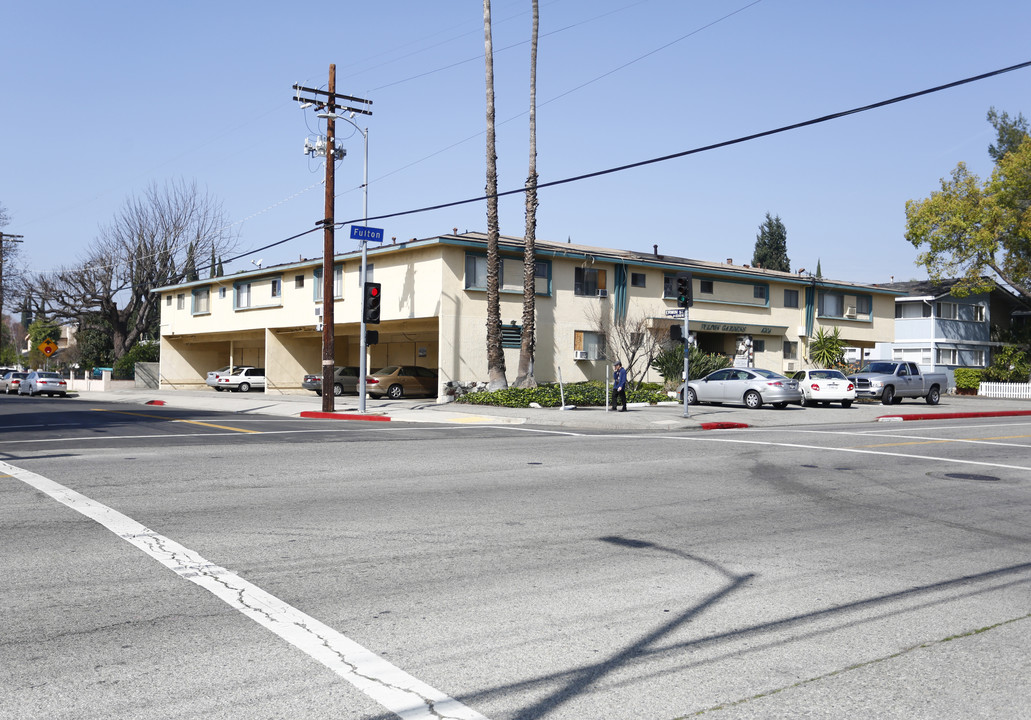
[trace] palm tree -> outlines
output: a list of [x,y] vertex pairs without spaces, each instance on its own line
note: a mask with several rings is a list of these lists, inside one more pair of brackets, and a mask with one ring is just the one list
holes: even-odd
[[515,386],[520,387],[532,387],[537,386],[532,372],[535,346],[535,312],[536,268],[535,245],[536,213],[538,202],[537,189],[538,175],[536,169],[536,75],[539,17],[538,0],[532,0],[532,24],[530,78],[530,109],[529,113],[530,139],[529,170],[526,185],[526,226],[524,242],[524,286],[521,345]]
[[501,341],[501,327],[499,281],[500,270],[499,241],[500,232],[499,225],[497,187],[497,157],[496,153],[494,87],[491,27],[491,0],[484,0],[485,63],[486,69],[486,113],[487,129],[486,149],[487,171],[486,185],[488,238],[487,247],[487,335],[488,391],[508,387],[504,354]]

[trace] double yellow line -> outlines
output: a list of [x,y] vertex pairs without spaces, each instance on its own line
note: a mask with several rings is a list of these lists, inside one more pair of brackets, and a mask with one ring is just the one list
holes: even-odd
[[218,429],[236,432],[254,434],[260,434],[262,431],[241,428],[221,425],[193,420],[168,418],[155,414],[141,413],[96,409],[96,411],[144,417],[154,419],[159,419],[174,422],[191,424]]

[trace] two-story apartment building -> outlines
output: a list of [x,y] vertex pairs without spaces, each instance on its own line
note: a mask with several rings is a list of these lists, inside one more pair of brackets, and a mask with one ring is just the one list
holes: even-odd
[[[689,313],[689,331],[701,350],[734,355],[747,346],[752,364],[787,373],[805,366],[809,341],[820,327],[837,327],[848,344],[868,348],[893,339],[894,290],[753,268],[660,255],[537,240],[535,377],[540,381],[566,380],[605,379],[609,373],[599,317],[612,322],[643,317],[650,332],[665,334],[676,321],[666,313],[676,308],[675,279],[678,272],[692,272],[694,304]],[[303,374],[321,371],[322,259],[303,259],[298,262],[156,289],[161,297],[161,385],[168,387],[202,387],[207,371],[227,364],[251,364],[265,367],[269,393],[298,391]],[[368,348],[367,368],[396,364],[420,365],[438,370],[440,381],[472,382],[486,380],[486,235],[456,233],[368,248],[368,280],[382,284],[379,343]],[[336,363],[358,366],[361,289],[359,285],[361,254],[357,251],[334,258],[334,322]],[[500,282],[502,331],[510,380],[518,359],[523,287],[523,238],[502,237]]]
[[950,388],[955,387],[954,370],[959,367],[982,368],[991,363],[993,352],[1003,344],[993,338],[993,329],[1005,331],[1013,325],[1014,318],[1027,309],[1017,296],[998,286],[990,292],[957,297],[952,292],[957,280],[947,280],[937,284],[926,280],[886,284],[879,286],[901,293],[895,300],[895,342],[879,344],[868,356],[872,359],[891,359],[915,362],[925,371],[944,372],[948,374]]

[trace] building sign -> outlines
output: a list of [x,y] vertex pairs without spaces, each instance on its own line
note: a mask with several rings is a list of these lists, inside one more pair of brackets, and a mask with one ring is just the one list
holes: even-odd
[[691,328],[701,332],[744,334],[769,336],[786,334],[787,326],[765,326],[744,324],[709,322],[691,322]]

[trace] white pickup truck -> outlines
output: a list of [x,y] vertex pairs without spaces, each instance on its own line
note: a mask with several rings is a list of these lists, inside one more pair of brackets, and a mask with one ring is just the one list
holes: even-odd
[[856,398],[879,398],[884,405],[900,403],[903,398],[924,398],[927,404],[934,405],[938,404],[942,390],[947,388],[947,377],[945,373],[921,373],[918,366],[913,362],[890,361],[874,361],[863,367],[860,372],[849,377],[856,387]]

